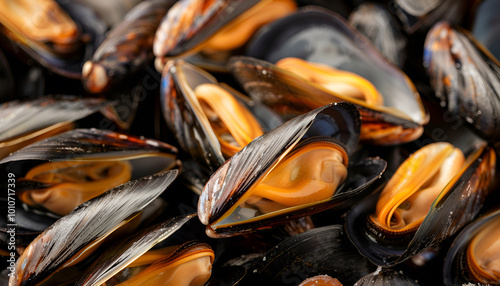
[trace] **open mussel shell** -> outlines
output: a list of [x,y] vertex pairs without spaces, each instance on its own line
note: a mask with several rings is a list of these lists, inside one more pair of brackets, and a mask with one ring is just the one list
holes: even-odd
[[[357,146],[360,123],[358,110],[351,104],[340,103],[333,105],[328,105],[296,117],[273,130],[257,138],[225,162],[211,177],[203,189],[198,205],[198,214],[201,222],[207,226],[207,234],[214,237],[229,236],[265,228],[294,219],[334,207],[359,194],[379,178],[385,169],[386,162],[377,158],[371,158],[358,162],[349,162],[349,170],[346,170],[349,157]],[[280,185],[289,184],[291,180],[296,179],[295,189],[286,190],[289,195],[267,198],[267,188],[259,184],[265,178],[280,179]],[[316,186],[313,180],[329,192],[316,196],[309,193],[304,186],[310,183]],[[263,193],[252,196],[254,188],[262,188]],[[314,162],[319,169],[307,165],[311,157]],[[344,158],[338,161],[329,157],[336,154]],[[268,174],[274,169],[279,170],[275,178]],[[297,198],[306,195],[309,202]],[[319,151],[322,155],[317,158],[315,151]],[[292,163],[278,165],[282,161]],[[325,177],[319,176],[323,169]],[[341,188],[336,186],[343,182]],[[294,176],[299,173],[304,176]],[[250,202],[252,198],[258,201]],[[335,192],[331,197],[330,192]]]
[[0,105],[0,159],[21,148],[42,139],[73,129],[73,122],[98,111],[109,103],[103,99],[93,98],[80,98],[73,96],[46,96],[38,99],[20,101],[18,100],[6,102]]
[[[148,253],[153,247],[167,238],[181,227],[192,218],[196,216],[195,214],[189,214],[175,217],[146,229],[129,238],[124,239],[106,250],[86,271],[75,285],[115,285],[114,283],[110,283],[114,276],[128,267],[132,268],[143,265],[150,265],[145,269],[128,279],[127,282],[136,285],[141,285],[146,282],[153,283],[151,279],[160,279],[164,282],[179,279],[171,276],[180,275],[186,282],[191,276],[195,281],[197,277],[204,276],[206,282],[209,276],[214,255],[211,249],[208,245],[197,242],[188,242],[179,247],[171,247],[164,253],[160,252],[154,257],[155,249],[151,253],[151,258],[147,259]],[[209,260],[199,265],[206,267],[201,267],[199,273],[193,268],[188,267],[187,272],[181,268],[177,268],[173,273],[171,269],[175,269],[180,264],[195,260],[204,257]],[[137,261],[142,259],[150,261]],[[116,282],[121,281],[118,278]]]
[[454,240],[445,259],[443,270],[444,285],[462,285],[468,283],[477,283],[498,285],[500,282],[498,267],[498,250],[494,247],[499,241],[498,237],[500,210],[495,210],[477,219],[462,230]]
[[75,129],[37,142],[18,151],[0,161],[0,169],[15,174],[17,180],[16,193],[21,200],[33,207],[45,209],[60,215],[65,214],[81,203],[113,187],[131,180],[180,167],[180,163],[176,158],[177,150],[172,146],[156,140],[140,138],[110,131],[93,129]]
[[264,283],[268,283],[272,282],[272,285],[297,285],[307,278],[319,275],[327,275],[337,279],[344,285],[353,285],[357,280],[371,272],[375,271],[376,266],[370,263],[367,259],[360,255],[349,241],[342,225],[331,225],[310,230],[301,234],[296,235],[281,242],[270,250],[258,261],[250,269],[244,281],[248,281]]
[[[208,54],[222,51],[227,53],[244,45],[251,36],[260,26],[290,13],[296,9],[296,2],[288,0],[218,0],[214,1],[196,0],[181,0],[168,12],[157,31],[154,44],[154,53],[157,58],[157,69],[161,70],[167,58],[186,57],[203,50],[208,50]],[[197,55],[194,59],[195,64],[207,67],[213,66],[216,70],[224,70],[225,66],[221,61],[209,55]]]
[[419,284],[414,280],[401,273],[391,269],[385,268],[380,268],[374,272],[367,275],[363,277],[354,284],[356,286],[382,286],[391,285],[412,286],[418,286]]
[[15,273],[10,280],[10,285],[35,285],[47,280],[59,270],[76,262],[89,254],[91,247],[98,245],[108,236],[121,226],[134,217],[151,202],[161,194],[172,182],[178,174],[177,169],[132,181],[114,188],[99,196],[83,204],[53,224],[35,239],[26,249],[17,261]]
[[[92,54],[103,38],[107,28],[106,24],[89,8],[82,4],[75,1],[54,1],[39,0],[35,1],[3,1],[2,14],[0,18],[2,41],[7,48],[13,44],[47,69],[66,77],[77,79],[81,78],[82,65]],[[14,52],[19,51],[14,48]]]
[[[259,104],[255,104],[248,99],[240,96],[227,86],[219,85],[216,79],[205,71],[182,60],[174,60],[167,64],[162,77],[161,96],[163,115],[167,124],[174,134],[182,149],[189,154],[211,174],[221,166],[225,160],[224,150],[221,145],[223,135],[215,132],[205,108],[202,104],[211,106],[211,110],[221,109],[221,112],[235,115],[227,120],[220,120],[222,125],[247,124],[255,127],[250,129],[252,133],[243,135],[251,140],[256,137],[254,134],[258,128],[262,130],[257,134],[273,129],[282,123],[281,119],[266,107]],[[207,84],[220,88],[230,98],[215,97],[207,104],[206,96],[202,101],[195,91],[199,87]],[[232,150],[236,147],[228,147]]]
[[[418,97],[413,98],[417,103],[416,107],[425,120],[420,122],[415,121],[400,110],[395,106],[391,106],[391,101],[387,102],[384,97],[385,105],[375,105],[369,104],[364,101],[352,98],[341,93],[334,93],[319,85],[309,81],[265,61],[254,58],[241,56],[235,56],[229,61],[230,69],[246,91],[255,101],[264,103],[286,119],[333,102],[349,102],[355,104],[361,114],[362,123],[361,128],[360,141],[373,144],[390,145],[412,141],[420,136],[423,131],[423,125],[427,120],[428,116],[425,112]],[[401,96],[400,100],[395,100],[393,104],[405,102],[405,108],[411,107],[413,103],[408,101]]]
[[346,229],[348,236],[361,253],[375,264],[382,266],[394,266],[423,251],[430,247],[438,244],[455,233],[462,227],[474,219],[491,190],[491,183],[493,179],[496,159],[494,151],[485,145],[473,151],[467,158],[463,166],[453,178],[446,184],[432,204],[429,210],[416,230],[403,231],[399,233],[383,231],[372,223],[369,216],[374,213],[380,193],[375,193],[362,200],[351,209],[346,217]]
[[427,35],[425,43],[424,64],[430,76],[430,81],[435,91],[435,95],[440,101],[441,105],[446,107],[452,114],[458,114],[463,120],[468,125],[480,136],[488,140],[500,140],[500,119],[497,115],[500,111],[500,64],[496,58],[489,53],[470,33],[459,27],[454,28],[446,22],[440,22],[434,26]]
[[142,70],[152,63],[154,58],[152,50],[153,38],[160,21],[174,3],[174,0],[147,0],[138,4],[128,12],[121,22],[111,29],[105,39],[92,56],[92,59],[83,64],[82,75],[83,86],[89,91],[93,93],[100,93],[105,91]]

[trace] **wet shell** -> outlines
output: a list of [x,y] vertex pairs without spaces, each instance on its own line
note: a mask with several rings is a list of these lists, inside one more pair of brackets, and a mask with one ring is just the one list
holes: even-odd
[[107,190],[132,179],[136,179],[175,168],[179,168],[180,164],[176,159],[177,149],[167,144],[149,139],[143,139],[114,132],[92,129],[77,129],[43,140],[28,146],[0,161],[0,168],[16,175],[17,183],[16,193],[20,199],[32,207],[44,209],[60,215],[64,215],[83,202]]
[[13,43],[16,47],[14,52],[21,50],[20,55],[26,54],[46,68],[63,76],[77,79],[81,78],[82,63],[89,59],[103,38],[107,25],[90,9],[84,5],[74,1],[58,2],[51,0],[39,0],[35,1],[2,1],[0,17],[0,23],[2,24],[0,36],[6,44],[5,48],[11,48]]
[[426,37],[424,55],[424,64],[430,76],[430,82],[441,105],[446,107],[451,114],[459,115],[467,125],[471,127],[478,135],[488,140],[500,140],[500,63],[479,43],[466,31],[460,28],[454,28],[445,22],[440,22],[431,29]]
[[[74,285],[100,285],[104,283],[111,285],[108,280],[113,280],[112,277],[128,267],[134,267],[132,264],[138,265],[143,264],[150,264],[150,269],[143,270],[146,274],[151,273],[166,272],[170,274],[165,266],[186,258],[189,262],[189,255],[194,259],[201,257],[199,255],[211,257],[213,261],[213,252],[208,245],[197,243],[187,243],[180,247],[170,247],[170,250],[162,254],[162,249],[157,249],[158,255],[154,256],[153,251],[149,263],[137,261],[145,258],[144,255],[148,256],[148,251],[156,245],[166,239],[180,228],[192,218],[196,216],[192,214],[188,215],[175,217],[138,233],[117,243],[112,247],[108,248],[85,272],[80,280]],[[160,273],[158,278],[168,281],[170,277],[164,276]],[[191,273],[180,274],[187,278]],[[129,280],[133,279],[138,280],[138,276],[132,276]],[[160,265],[157,269],[154,264]],[[141,272],[136,275],[141,275],[145,273]],[[189,251],[190,248],[195,251]],[[170,260],[170,263],[165,261]]]
[[[439,194],[433,202],[418,229],[392,233],[384,231],[370,223],[368,217],[373,214],[379,197],[378,192],[364,199],[354,206],[346,217],[346,230],[349,237],[358,250],[375,264],[382,266],[393,266],[404,261],[451,236],[462,227],[474,219],[490,191],[490,185],[494,176],[496,156],[493,150],[484,146],[478,148],[468,156],[464,165]],[[412,173],[408,171],[410,178]]]
[[[373,158],[353,163],[352,169],[341,171],[347,164],[347,159],[356,147],[359,130],[359,119],[357,111],[351,104],[328,105],[303,115],[298,116],[266,134],[259,137],[229,159],[215,172],[205,186],[198,204],[198,214],[201,222],[207,225],[207,234],[211,236],[227,236],[270,227],[275,224],[300,217],[339,205],[367,189],[385,170],[386,162],[380,159]],[[310,168],[311,172],[306,172],[303,177],[297,177],[299,186],[308,182],[307,176],[317,177],[317,183],[325,190],[336,192],[331,186],[322,185],[323,180],[333,183],[339,179],[335,174],[349,173],[342,186],[332,197],[323,198],[320,192],[316,198],[308,195],[308,203],[299,203],[292,198],[299,193],[305,195],[307,191],[296,186],[298,193],[288,191],[290,198],[282,200],[279,196],[259,201],[263,203],[270,202],[271,209],[278,208],[270,212],[257,208],[239,206],[243,202],[251,204],[247,199],[252,199],[252,186],[256,190],[261,188],[260,182],[267,176],[272,179],[270,172],[276,170],[276,179],[284,176],[282,180],[286,180],[287,169],[285,164],[278,166],[278,161],[290,162],[291,166],[307,168],[307,161],[294,166],[293,160],[307,153],[300,153],[313,149],[317,146],[326,148],[318,160],[327,160],[322,164],[317,163],[318,168]],[[329,148],[335,148],[344,158],[341,164],[330,162],[333,150]],[[325,178],[319,179],[317,174],[324,167],[329,179]],[[310,153],[306,160],[314,157],[316,153]],[[258,196],[265,196],[265,187]],[[356,182],[349,180],[357,176]],[[298,147],[292,152],[294,146]]]
[[444,263],[443,272],[444,281],[445,285],[455,285],[467,283],[498,284],[500,281],[498,274],[498,263],[496,257],[498,250],[494,247],[498,242],[498,224],[500,212],[498,209],[487,213],[470,224],[460,232],[449,249]]
[[16,265],[15,275],[10,278],[9,285],[34,285],[46,280],[61,268],[70,264],[73,256],[81,254],[83,248],[93,242],[98,242],[108,235],[114,230],[139,212],[153,200],[161,194],[172,182],[178,174],[177,169],[160,174],[132,181],[128,183],[115,188],[84,204],[59,220],[45,231],[32,242],[18,259]]
[[391,285],[412,286],[417,286],[419,285],[416,281],[411,279],[405,275],[394,270],[386,268],[379,268],[378,270],[363,277],[354,284],[356,286],[380,286]]
[[73,122],[92,114],[110,103],[102,99],[94,98],[80,98],[73,96],[46,96],[37,99],[22,101],[12,101],[4,103],[0,105],[0,159],[21,148],[37,141],[73,129]]
[[126,14],[123,20],[108,33],[106,38],[93,55],[91,61],[87,61],[83,66],[82,75],[83,86],[92,93],[101,93],[125,79],[142,70],[153,61],[152,47],[154,34],[162,18],[175,1],[171,0],[148,0],[138,4]]

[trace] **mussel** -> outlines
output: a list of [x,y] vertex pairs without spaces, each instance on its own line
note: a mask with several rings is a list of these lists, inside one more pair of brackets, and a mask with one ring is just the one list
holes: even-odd
[[[422,103],[415,87],[409,78],[400,70],[388,62],[372,44],[346,21],[333,12],[318,8],[305,8],[289,16],[269,24],[266,29],[256,35],[249,44],[246,55],[251,57],[234,57],[229,64],[232,72],[250,96],[276,109],[280,112],[301,113],[331,102],[348,101],[356,104],[360,110],[363,122],[361,140],[379,144],[394,144],[412,141],[422,135],[424,125],[428,122],[429,116]],[[383,106],[347,98],[350,93],[342,89],[325,90],[312,81],[297,78],[269,64],[290,57],[295,57],[311,63],[325,64],[338,70],[353,73],[365,80],[351,78],[349,84],[354,82],[359,86],[365,86],[364,80],[369,81],[383,98]],[[342,78],[337,85],[344,83]]]
[[11,48],[12,43],[49,70],[64,76],[77,79],[81,78],[81,71],[82,63],[89,58],[102,39],[107,27],[100,18],[96,16],[94,12],[84,5],[73,1],[69,2],[59,3],[54,0],[20,1],[0,0],[0,12],[1,36],[6,47]]
[[[156,33],[154,48],[154,53],[156,57],[156,66],[160,73],[168,58],[177,57],[186,57],[202,50],[208,59],[201,61],[210,62],[215,69],[224,69],[224,64],[217,63],[221,61],[214,54],[222,52],[226,53],[244,45],[257,29],[266,24],[293,12],[297,7],[293,0],[236,0],[231,1],[225,0],[208,1],[202,0],[181,0],[169,10]],[[223,55],[222,59],[228,57]]]
[[[175,135],[182,148],[205,167],[213,172],[223,164],[225,159],[233,155],[254,139],[280,124],[279,118],[257,118],[240,98],[235,90],[226,85],[220,85],[214,77],[203,70],[181,60],[169,62],[163,73],[161,94],[163,112],[166,122]],[[270,126],[268,122],[275,124]]]
[[[313,229],[286,239],[281,242],[264,254],[261,259],[254,264],[243,281],[248,285],[257,284],[290,285],[352,285],[364,276],[374,271],[377,268],[364,257],[360,255],[349,241],[342,225],[336,224]],[[301,284],[304,280],[313,280],[316,284]],[[323,280],[332,282],[336,280],[335,284],[318,284]],[[328,280],[325,276],[330,277]]]
[[398,24],[391,13],[382,4],[369,2],[366,2],[356,7],[349,16],[349,21],[352,25],[372,42],[378,49],[390,62],[399,67],[402,68],[406,59],[406,46],[408,45],[408,41],[400,29]]
[[208,244],[194,241],[190,241],[180,245],[170,245],[153,248],[171,235],[195,215],[191,214],[179,216],[150,227],[129,238],[124,239],[106,250],[84,273],[75,285],[120,285],[124,283],[128,285],[203,285],[210,277],[214,256],[214,252]]
[[499,2],[492,0],[487,0],[479,2],[474,15],[474,21],[472,25],[471,32],[474,37],[488,50],[489,50],[494,57],[498,60],[500,59],[500,38],[499,36],[500,26],[496,18],[498,16],[499,6]]
[[46,96],[38,99],[19,101],[20,100],[6,102],[0,105],[0,159],[21,148],[42,139],[70,130],[74,128],[74,122],[91,114],[106,106],[109,102],[105,100],[97,98],[79,98],[75,96]]
[[463,229],[454,240],[445,259],[443,270],[444,281],[445,285],[457,285],[467,283],[477,283],[498,285],[500,282],[500,270],[498,266],[498,256],[499,252],[496,246],[499,240],[498,236],[500,228],[500,211],[497,210],[489,212],[476,220]]
[[435,91],[435,95],[439,100],[442,106],[446,107],[451,114],[457,115],[480,136],[488,140],[498,140],[500,136],[500,119],[497,115],[500,111],[500,62],[493,56],[464,29],[450,26],[447,22],[440,22],[434,26],[427,35],[425,43],[424,64],[430,77],[430,81]]
[[32,208],[40,209],[59,215],[65,215],[82,203],[112,188],[129,181],[160,172],[179,167],[180,163],[176,159],[177,149],[165,143],[150,139],[144,139],[110,131],[91,129],[77,129],[49,138],[28,146],[0,161],[0,168],[15,175],[17,179],[17,186],[16,193],[20,200]]
[[[77,264],[86,258],[112,234],[118,229],[125,225],[140,213],[142,209],[161,194],[172,182],[178,174],[177,169],[132,181],[112,189],[80,206],[67,215],[60,219],[41,234],[30,244],[18,259],[14,273],[10,279],[9,285],[34,285],[58,278],[58,272]],[[68,282],[70,276],[69,272],[63,272],[64,283],[58,282],[53,282],[60,285]]]
[[394,285],[409,286],[418,286],[417,281],[411,279],[405,275],[394,270],[387,268],[380,268],[374,272],[367,275],[363,277],[354,284],[354,286],[369,286],[367,285],[376,286]]
[[198,214],[201,222],[207,226],[207,234],[212,237],[229,236],[269,227],[282,222],[314,213],[340,205],[348,199],[358,195],[380,177],[385,169],[386,162],[378,158],[370,158],[353,163],[349,159],[357,145],[360,125],[359,114],[353,105],[345,103],[328,105],[296,117],[271,131],[257,138],[225,162],[211,177],[203,189],[198,205]]
[[107,34],[106,38],[93,55],[91,60],[84,63],[82,70],[82,79],[84,87],[92,93],[101,93],[113,86],[147,67],[153,60],[152,46],[154,34],[161,20],[175,1],[173,0],[148,0],[138,4],[128,12],[122,21],[117,25]]
[[494,175],[496,158],[493,150],[486,146],[481,146],[474,150],[465,160],[462,152],[449,143],[439,142],[424,146],[407,158],[394,174],[381,192],[366,198],[353,207],[346,217],[346,230],[351,240],[361,253],[379,266],[393,266],[441,242],[452,235],[463,226],[474,219],[491,190],[491,185]]

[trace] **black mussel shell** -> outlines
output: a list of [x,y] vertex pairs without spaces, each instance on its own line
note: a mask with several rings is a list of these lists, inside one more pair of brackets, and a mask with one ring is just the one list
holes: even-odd
[[[497,285],[500,281],[490,280],[485,278],[481,281],[476,275],[470,266],[471,255],[468,254],[469,249],[468,249],[472,241],[488,224],[498,220],[500,214],[500,210],[495,210],[477,219],[462,230],[454,240],[448,252],[444,262],[443,273],[444,285],[461,285],[469,283],[475,283],[492,284]],[[492,237],[492,241],[495,241],[494,237]],[[489,262],[485,262],[486,265]]]
[[[49,70],[55,73],[69,78],[80,79],[83,63],[90,58],[95,50],[102,41],[105,33],[107,29],[107,25],[90,8],[83,4],[76,1],[61,1],[57,2],[53,1],[56,5],[60,5],[61,9],[65,10],[77,26],[79,35],[77,51],[71,55],[60,55],[40,49],[37,45],[44,45],[44,43],[37,43],[33,45],[27,44],[22,35],[18,35],[7,30],[8,38],[4,33],[0,33],[1,37],[0,42],[8,48],[14,44],[23,52]],[[2,26],[2,30],[6,31],[6,28]],[[52,16],[46,15],[47,19]],[[14,51],[20,51],[15,48]]]
[[366,2],[356,7],[357,8],[349,15],[349,22],[359,31],[368,38],[389,61],[400,68],[402,68],[406,59],[406,53],[405,49],[408,44],[408,40],[399,28],[397,21],[393,17],[391,13],[382,4],[376,3]]
[[467,125],[471,127],[479,136],[488,140],[500,140],[500,81],[500,63],[468,32],[458,27],[454,28],[446,22],[440,22],[431,29],[426,37],[424,55],[424,64],[430,77],[430,81],[435,91],[435,95],[443,106],[447,108],[450,113],[459,115]]
[[69,214],[61,218],[42,233],[29,245],[17,261],[15,273],[10,280],[10,285],[34,285],[46,280],[64,266],[68,266],[70,259],[77,254],[86,246],[93,242],[103,239],[115,230],[120,225],[134,217],[145,207],[162,193],[172,182],[178,174],[177,169],[132,181],[114,188],[99,196],[79,206]]
[[152,63],[154,58],[152,48],[154,35],[161,20],[170,8],[176,2],[173,0],[148,0],[138,4],[128,12],[121,22],[111,29],[105,39],[92,56],[92,59],[88,61],[83,65],[82,76],[83,85],[89,91],[93,93],[101,93],[118,84],[142,70]]
[[419,284],[414,280],[401,273],[391,269],[385,268],[380,268],[373,273],[371,273],[363,277],[354,284],[356,286],[383,286],[388,285],[409,286],[418,286]]
[[[238,217],[233,213],[227,217],[229,210],[238,206],[239,201],[255,182],[268,171],[296,144],[321,136],[331,137],[338,141],[340,146],[345,146],[348,156],[353,152],[357,145],[360,124],[358,112],[352,104],[340,103],[333,105],[328,105],[297,117],[285,123],[272,131],[257,138],[225,162],[212,176],[205,186],[198,204],[198,214],[201,222],[207,225],[207,234],[214,237],[229,236],[265,228],[340,205],[369,188],[371,184],[379,178],[385,169],[386,162],[377,158],[371,158],[358,162],[350,163],[349,173],[343,186],[339,188],[333,197],[322,201],[280,210],[247,220]],[[223,218],[224,225],[219,221]],[[356,182],[350,179],[356,177]]]
[[304,8],[296,13],[267,25],[259,34],[255,36],[249,44],[246,55],[252,57],[265,60],[272,63],[287,57],[295,57],[312,62],[323,63],[338,69],[352,72],[370,81],[382,95],[386,106],[393,107],[405,114],[415,122],[422,125],[428,122],[428,116],[424,110],[417,91],[410,79],[400,70],[388,62],[368,40],[343,18],[334,12],[318,8]]
[[352,285],[360,278],[375,270],[376,266],[370,263],[367,259],[360,255],[349,241],[342,226],[340,225],[332,225],[310,230],[301,234],[291,237],[283,241],[274,247],[267,253],[251,268],[244,281],[250,281],[260,283],[272,282],[272,285],[297,285],[307,278],[322,274],[323,275],[328,275],[339,280],[344,285]]
[[500,2],[493,0],[485,0],[480,2],[476,8],[474,20],[471,31],[473,36],[488,50],[493,54],[497,60],[500,60],[500,37],[499,33],[500,29],[500,23],[497,19],[500,9]]
[[18,100],[6,102],[0,105],[0,158],[6,157],[10,153],[39,140],[73,129],[73,122],[77,120],[85,117],[97,111],[106,106],[109,102],[105,100],[97,98],[79,98],[75,96],[55,96],[51,95],[35,99],[22,101]]
[[175,217],[158,224],[150,227],[128,238],[122,240],[106,250],[85,272],[75,285],[100,285],[104,283],[114,275],[128,266],[132,262],[152,248],[157,244],[166,239],[180,228],[192,218],[196,216],[195,214],[189,214]]
[[490,191],[490,184],[494,177],[495,161],[495,154],[492,149],[486,146],[482,146],[469,155],[463,168],[448,184],[433,203],[429,212],[416,232],[405,234],[404,237],[389,236],[373,228],[368,221],[368,216],[374,212],[379,193],[375,193],[362,200],[347,213],[345,225],[347,233],[350,239],[360,252],[362,254],[375,264],[381,266],[394,266],[423,251],[430,247],[438,244],[455,233],[462,227],[474,219]]
[[12,74],[11,68],[2,50],[0,48],[0,85],[2,88],[0,91],[0,103],[1,103],[15,99],[14,90],[14,78]]
[[[177,141],[185,152],[191,155],[203,168],[207,169],[209,174],[213,173],[217,169],[224,163],[225,159],[222,153],[221,147],[206,115],[202,110],[199,102],[193,95],[194,88],[202,83],[218,84],[216,79],[211,75],[203,70],[181,60],[175,60],[168,63],[165,69],[162,77],[161,94],[162,108],[163,114],[167,124],[176,136]],[[268,131],[275,128],[283,122],[280,117],[266,107],[261,104],[255,103],[248,99],[238,95],[236,92],[226,85],[221,85],[220,86],[231,94],[253,114],[256,120],[260,123],[264,131]]]

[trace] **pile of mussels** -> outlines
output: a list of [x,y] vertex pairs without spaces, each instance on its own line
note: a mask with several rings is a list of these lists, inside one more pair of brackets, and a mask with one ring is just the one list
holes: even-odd
[[2,285],[256,285],[473,285],[500,284],[500,209],[495,155],[500,153],[500,24],[500,1],[490,0],[338,0],[103,0],[0,0],[0,18],[0,264]]

